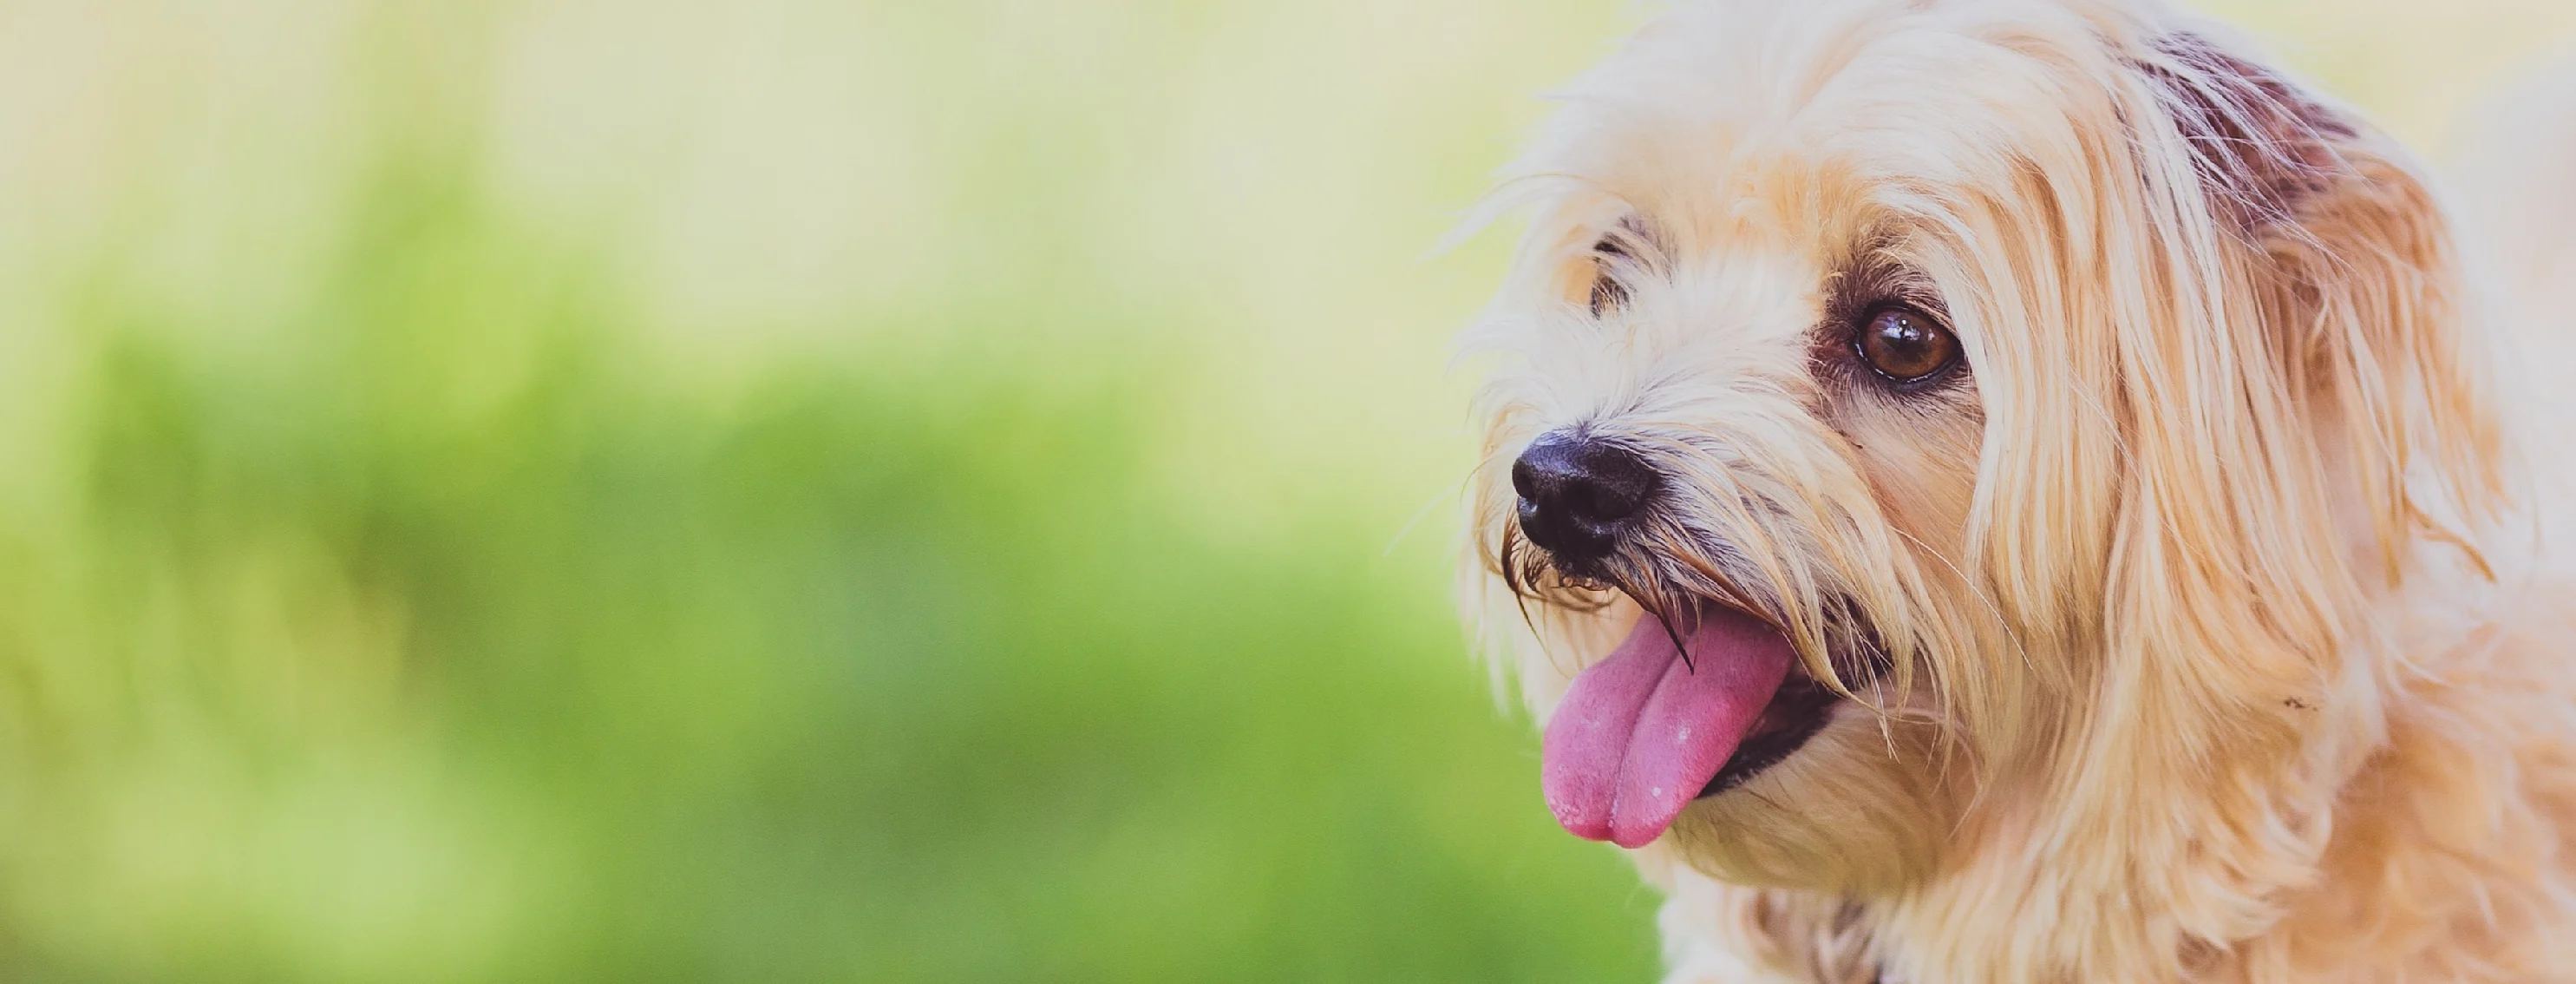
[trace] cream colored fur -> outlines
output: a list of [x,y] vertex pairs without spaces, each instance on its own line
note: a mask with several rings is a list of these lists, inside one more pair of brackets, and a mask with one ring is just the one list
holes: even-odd
[[[1490,368],[1465,580],[1470,621],[1539,720],[1640,615],[1621,589],[1559,576],[1514,530],[1509,464],[1536,434],[1577,423],[1651,451],[1676,493],[1644,549],[1784,628],[1820,680],[1864,649],[1890,659],[1806,748],[1737,789],[1699,802],[1635,862],[1669,897],[1660,919],[1674,981],[2528,981],[2576,979],[2576,590],[2542,530],[2558,521],[2559,423],[2512,394],[2514,334],[2542,306],[2483,303],[2462,271],[2447,213],[2407,155],[2346,110],[2289,81],[2222,30],[2149,0],[1721,0],[1677,5],[1575,86],[1495,201],[1536,216],[1508,283],[1465,343]],[[1967,372],[1942,388],[1901,394],[1854,372],[1837,334],[1852,295],[1891,290],[1935,298],[1965,346]],[[1585,303],[1600,276],[1616,278],[1618,304]]]

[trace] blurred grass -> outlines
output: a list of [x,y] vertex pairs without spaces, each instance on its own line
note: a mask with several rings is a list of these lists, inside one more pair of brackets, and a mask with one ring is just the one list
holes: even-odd
[[[0,6],[0,972],[27,981],[951,980],[1648,980],[1650,901],[1615,855],[1562,837],[1538,808],[1528,728],[1496,710],[1447,613],[1449,510],[1468,447],[1443,345],[1493,277],[1501,242],[1419,260],[1539,107],[1527,97],[1596,55],[1625,14],[1567,2],[1258,5],[1126,2],[891,5],[249,0],[217,7],[141,1]],[[2349,44],[2314,62],[2364,99],[2383,74],[2350,70]],[[2364,5],[2385,29],[2414,8]]]
[[[1525,737],[1493,712],[1441,618],[1436,555],[1372,564],[1347,532],[1312,523],[1306,552],[1229,550],[1174,526],[1139,485],[1146,422],[1164,416],[1153,357],[1022,387],[1032,368],[961,356],[930,365],[780,367],[714,409],[659,392],[617,356],[615,303],[578,262],[526,247],[480,205],[469,181],[437,173],[393,176],[358,199],[347,238],[278,359],[188,359],[160,341],[191,330],[102,289],[91,298],[74,526],[22,540],[8,655],[17,674],[10,907],[23,960],[65,979],[259,979],[1517,979],[1637,965],[1643,948],[1606,858],[1554,852],[1526,801]],[[1589,889],[1599,901],[1579,916],[1536,887]]]

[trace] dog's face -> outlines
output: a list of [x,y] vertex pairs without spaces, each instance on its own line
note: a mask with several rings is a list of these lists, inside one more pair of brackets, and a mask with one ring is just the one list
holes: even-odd
[[1546,727],[1547,805],[1573,833],[1635,847],[1660,841],[1703,870],[1733,881],[1860,894],[1886,894],[1958,871],[2003,842],[2111,836],[2143,811],[2220,819],[2282,810],[2282,779],[2338,726],[2335,703],[2376,668],[2344,660],[2399,549],[2492,487],[2492,425],[2476,410],[2474,362],[2445,330],[2450,289],[2442,226],[2419,184],[2348,119],[2149,5],[2067,0],[1756,0],[1693,5],[1667,16],[1577,85],[1504,196],[1536,212],[1510,282],[1467,343],[1495,366],[1479,402],[1486,457],[1475,483],[1468,603]]

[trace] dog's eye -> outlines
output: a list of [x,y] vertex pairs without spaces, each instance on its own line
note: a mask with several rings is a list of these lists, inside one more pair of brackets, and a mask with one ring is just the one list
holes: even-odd
[[1903,305],[1882,305],[1870,310],[1856,340],[1857,353],[1878,373],[1896,382],[1915,382],[1946,368],[1958,358],[1960,347],[1954,335],[1929,316]]
[[1628,289],[1614,275],[1618,265],[1631,256],[1614,238],[1606,237],[1595,245],[1593,252],[1594,275],[1589,294],[1589,309],[1596,318],[1626,306],[1629,299]]

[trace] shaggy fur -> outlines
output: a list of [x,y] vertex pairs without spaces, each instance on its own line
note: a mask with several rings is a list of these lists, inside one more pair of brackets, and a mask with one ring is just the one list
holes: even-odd
[[[2270,68],[2225,32],[2150,0],[1715,0],[1672,9],[1575,85],[1495,202],[1535,215],[1508,282],[1465,346],[1493,368],[1478,402],[1485,458],[1475,483],[1465,590],[1471,623],[1538,718],[1649,609],[1714,598],[1781,626],[1812,677],[1849,685],[1822,734],[1745,785],[1698,802],[1634,861],[1669,896],[1661,917],[1673,981],[2532,981],[2576,978],[2576,896],[2566,831],[2576,816],[2576,593],[2541,531],[2560,502],[2515,447],[2535,430],[2500,391],[2502,331],[2474,307],[2444,210],[2407,156],[2355,115]],[[1510,463],[1540,433],[1576,425],[1642,453],[1669,478],[1666,503],[1603,573],[1570,577],[1517,533]],[[1889,298],[1943,314],[1965,347],[1965,369],[1935,386],[1905,390],[1868,376],[1847,344],[1858,311]]]

